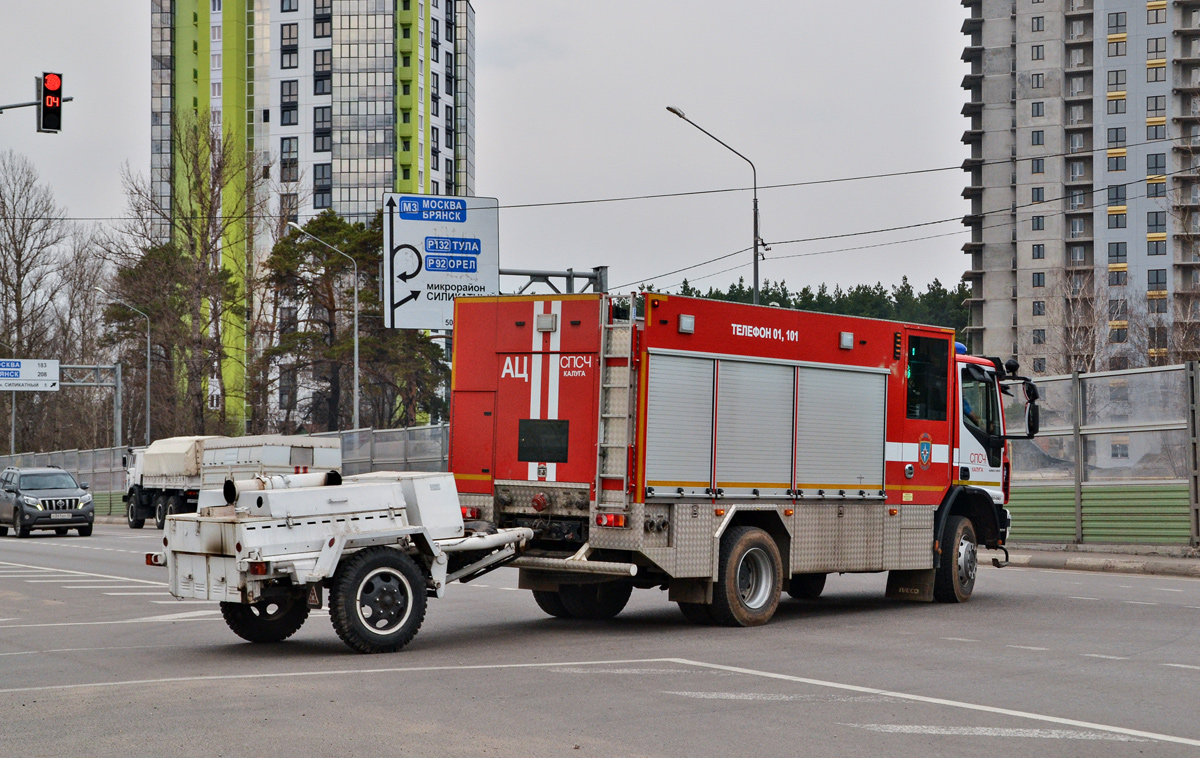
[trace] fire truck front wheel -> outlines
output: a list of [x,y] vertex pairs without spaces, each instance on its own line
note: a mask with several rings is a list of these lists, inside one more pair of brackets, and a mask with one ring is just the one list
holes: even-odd
[[294,596],[286,599],[275,599],[252,604],[225,602],[220,603],[221,612],[228,626],[236,635],[250,642],[261,643],[281,642],[299,630],[309,615],[309,610],[305,596]]
[[945,538],[942,543],[941,563],[935,574],[934,597],[937,601],[947,603],[957,603],[966,602],[972,594],[977,568],[977,545],[975,532],[971,521],[963,516],[950,516],[945,527]]
[[631,595],[633,587],[629,582],[605,582],[592,584],[560,586],[559,596],[565,609],[575,618],[589,620],[605,620],[617,616],[626,605]]
[[778,606],[781,590],[782,564],[778,548],[769,534],[759,528],[743,526],[730,528],[722,537],[717,580],[713,588],[713,602],[709,610],[716,622],[728,626],[755,626],[767,623],[772,617]]
[[549,615],[558,618],[572,618],[572,615],[566,607],[557,591],[533,590],[532,593],[539,608]]
[[425,577],[412,558],[399,550],[383,546],[363,549],[341,562],[334,576],[330,593],[330,617],[335,630],[342,641],[354,650],[365,653],[396,652],[414,638],[423,622],[427,602]]

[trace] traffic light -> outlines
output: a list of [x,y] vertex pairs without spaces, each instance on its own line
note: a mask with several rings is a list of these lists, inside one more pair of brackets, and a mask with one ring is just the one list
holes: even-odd
[[37,88],[39,95],[37,111],[37,132],[43,132],[56,133],[61,130],[62,116],[62,74],[45,72],[37,80]]

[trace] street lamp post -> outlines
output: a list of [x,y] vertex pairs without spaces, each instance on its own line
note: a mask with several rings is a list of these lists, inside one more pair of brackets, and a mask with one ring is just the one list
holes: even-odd
[[356,429],[360,428],[360,388],[359,347],[359,297],[358,293],[359,283],[357,262],[353,257],[327,243],[308,232],[294,222],[288,222],[288,226],[344,257],[350,260],[353,266],[354,276],[354,371],[353,418],[353,427]]
[[759,210],[757,192],[757,174],[755,165],[750,159],[688,118],[678,107],[668,106],[667,110],[693,126],[750,164],[753,176],[753,304],[759,304],[759,248],[760,244],[759,223]]
[[146,337],[146,402],[145,443],[147,447],[151,444],[151,357],[152,353],[151,344],[151,322],[148,314],[109,294],[103,288],[96,286],[95,290],[112,301],[122,305],[137,313],[146,319],[147,326]]
[[[15,408],[17,392],[14,390],[11,394],[10,421],[10,456],[15,456],[16,417]],[[0,346],[7,348],[12,352],[11,357],[15,359],[15,348],[7,343],[0,343]]]

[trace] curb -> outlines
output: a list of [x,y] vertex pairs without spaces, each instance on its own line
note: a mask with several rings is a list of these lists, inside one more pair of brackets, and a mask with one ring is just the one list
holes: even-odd
[[[1172,576],[1188,578],[1200,578],[1200,561],[1191,561],[1184,559],[1152,559],[1084,557],[1076,555],[1034,554],[1019,554],[1010,556],[1009,565],[1016,567],[1132,574]],[[986,551],[986,558],[1001,557],[999,552]]]

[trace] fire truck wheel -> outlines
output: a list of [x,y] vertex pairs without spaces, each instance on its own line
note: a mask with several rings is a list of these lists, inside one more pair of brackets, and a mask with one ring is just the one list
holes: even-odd
[[621,612],[630,598],[633,587],[629,582],[605,582],[596,584],[574,585],[563,585],[558,593],[563,605],[572,617],[588,620],[601,620],[613,618]]
[[689,622],[699,625],[712,625],[714,622],[709,605],[704,603],[678,602],[679,608],[683,615]]
[[817,599],[821,594],[825,586],[827,575],[823,573],[797,574],[792,577],[787,588],[788,594],[794,599],[812,600]]
[[220,608],[225,621],[231,630],[240,637],[251,642],[260,643],[281,642],[299,630],[309,615],[309,610],[305,596],[294,596],[289,598],[262,601],[253,605],[249,604],[226,602],[220,603]]
[[717,580],[714,585],[711,613],[717,623],[729,626],[754,626],[767,623],[777,609],[781,591],[782,565],[778,549],[770,535],[758,528],[745,526],[728,529],[721,539],[720,560]]
[[572,618],[571,614],[564,604],[557,591],[549,591],[533,590],[532,593],[536,603],[544,612],[551,616],[558,618]]
[[365,653],[393,652],[403,647],[416,635],[423,621],[427,602],[425,577],[412,559],[401,551],[388,547],[375,547],[359,551],[342,562],[334,576],[330,593],[330,617],[337,635],[352,649]]
[[145,518],[136,518],[140,501],[140,489],[135,487],[130,490],[128,497],[127,514],[127,525],[132,529],[140,529],[144,527],[145,523]]
[[157,529],[163,530],[165,526],[166,508],[166,495],[159,494],[154,496],[152,503],[155,516],[155,524]]
[[977,568],[977,544],[972,522],[967,518],[960,516],[951,516],[946,523],[945,534],[948,538],[943,540],[941,565],[936,571],[934,589],[934,596],[937,601],[947,603],[957,603],[966,602],[972,594]]

